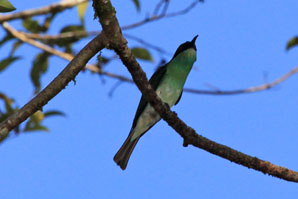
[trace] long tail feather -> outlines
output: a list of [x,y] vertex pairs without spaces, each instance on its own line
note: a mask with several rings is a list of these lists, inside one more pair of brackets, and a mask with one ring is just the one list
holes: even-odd
[[123,144],[114,157],[114,161],[119,165],[122,170],[125,170],[129,159],[136,145],[139,140],[140,137],[135,139],[136,140],[131,141],[131,138],[132,134],[130,134]]

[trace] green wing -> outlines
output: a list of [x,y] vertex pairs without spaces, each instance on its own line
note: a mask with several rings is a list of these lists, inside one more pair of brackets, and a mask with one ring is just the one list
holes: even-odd
[[183,92],[183,90],[182,90],[180,95],[175,104],[176,106],[178,104],[182,96]]
[[[166,65],[159,67],[152,76],[149,81],[149,82],[155,91],[156,90],[161,81],[164,76],[166,72]],[[132,127],[132,130],[135,127],[139,117],[141,115],[145,108],[148,103],[143,95],[142,96],[140,101],[135,115]]]

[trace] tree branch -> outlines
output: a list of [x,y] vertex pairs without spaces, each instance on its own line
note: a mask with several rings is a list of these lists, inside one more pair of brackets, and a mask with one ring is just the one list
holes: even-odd
[[[10,26],[8,22],[3,22],[3,27],[14,36],[20,40],[33,46],[52,54],[57,56],[68,61],[70,61],[75,57],[71,54],[60,51],[45,44],[34,40],[27,37],[27,34],[16,30],[11,26]],[[132,82],[132,80],[123,76],[116,74],[104,71],[95,65],[88,64],[84,67],[87,69],[91,71],[91,72],[100,73],[98,74],[109,76],[109,77],[118,79],[122,81],[128,82]]]
[[244,94],[268,90],[280,84],[286,80],[290,77],[297,73],[298,73],[298,66],[297,66],[293,68],[288,72],[282,76],[269,83],[264,84],[257,86],[247,88],[243,89],[233,90],[217,90],[213,91],[205,90],[200,90],[194,89],[186,88],[183,90],[190,93],[199,94],[218,95],[227,95]]
[[18,111],[0,124],[0,142],[8,136],[10,131],[16,127],[34,113],[39,110],[61,91],[61,90],[65,88],[70,81],[75,79],[76,75],[85,68],[86,63],[97,53],[107,45],[107,40],[104,34],[100,34],[90,42],[77,54],[65,68],[50,84],[31,100]]
[[26,43],[31,44],[31,45],[43,50],[47,52],[58,56],[70,61],[73,57],[73,56],[67,53],[62,52],[55,49],[38,41],[36,41],[27,37],[25,34],[16,30],[11,26],[10,26],[8,22],[3,22],[2,25],[4,28],[14,36],[20,40]]
[[81,3],[88,1],[89,0],[65,0],[63,1],[58,2],[60,3],[55,3],[44,7],[36,8],[15,13],[3,15],[0,16],[0,23],[6,21],[14,20],[16,19],[23,18],[40,15],[46,14],[48,13],[59,12],[63,10],[71,8]]
[[[82,31],[76,31],[74,32],[68,32],[62,33],[55,35],[44,34],[32,33],[27,33],[23,32],[28,38],[40,40],[57,40],[64,39],[82,38],[97,35],[101,32],[99,31],[88,31],[90,32]],[[142,39],[132,35],[128,34],[124,34],[125,37],[135,41],[139,43],[160,53],[169,55],[170,53],[161,48],[146,41]]]
[[[45,44],[32,39],[30,38],[41,39],[48,39],[67,38],[74,35],[79,36],[84,36],[89,35],[87,36],[95,35],[95,33],[99,34],[101,32],[93,31],[88,33],[84,32],[77,32],[79,33],[72,32],[68,33],[64,33],[60,35],[43,35],[26,33],[18,31],[8,24],[8,22],[3,22],[2,25],[4,28],[14,36],[24,42],[43,50],[47,52],[58,56],[68,61],[72,60],[74,56],[71,54],[60,51]],[[262,84],[258,86],[254,86],[249,88],[233,90],[202,90],[189,88],[185,88],[183,92],[187,92],[195,94],[218,95],[227,95],[244,94],[261,91],[268,90],[272,88],[286,80],[290,77],[298,72],[298,65],[282,76],[275,80],[271,82],[266,84]],[[92,72],[99,73],[99,74],[108,76],[112,78],[118,79],[125,82],[133,83],[133,80],[122,75],[104,71],[96,66],[87,63],[86,68]],[[129,35],[125,34],[126,37],[133,39],[139,39]],[[143,40],[139,41],[143,43]],[[161,49],[155,49],[158,50],[163,50]],[[154,45],[150,47],[155,47]]]
[[40,40],[55,40],[68,39],[81,38],[93,36],[97,35],[101,32],[99,31],[88,31],[90,32],[82,31],[75,31],[71,32],[65,32],[58,34],[54,35],[52,34],[48,34],[30,33],[24,33],[28,38]]
[[283,167],[278,166],[266,161],[261,160],[255,157],[252,157],[225,146],[212,141],[199,135],[191,128],[186,125],[183,121],[178,118],[177,114],[168,109],[157,95],[150,85],[146,76],[128,47],[125,39],[122,34],[117,18],[115,16],[115,10],[109,0],[94,0],[93,5],[103,28],[103,34],[109,37],[110,43],[109,47],[113,48],[120,57],[123,63],[132,75],[134,81],[144,96],[165,121],[183,137],[185,145],[190,144],[197,147],[236,163],[262,172],[288,181],[298,182],[298,173]]

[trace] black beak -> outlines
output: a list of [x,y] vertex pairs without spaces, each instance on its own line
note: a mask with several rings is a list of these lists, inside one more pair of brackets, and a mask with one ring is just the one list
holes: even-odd
[[194,45],[195,45],[195,42],[196,40],[199,35],[197,35],[192,39],[191,43]]

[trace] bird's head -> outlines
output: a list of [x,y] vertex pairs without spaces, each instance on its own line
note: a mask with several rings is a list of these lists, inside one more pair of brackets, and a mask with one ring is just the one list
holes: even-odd
[[188,41],[180,45],[176,51],[172,59],[175,59],[176,57],[180,59],[194,59],[195,62],[196,56],[196,47],[195,42],[198,36],[197,34],[192,40],[193,41]]

